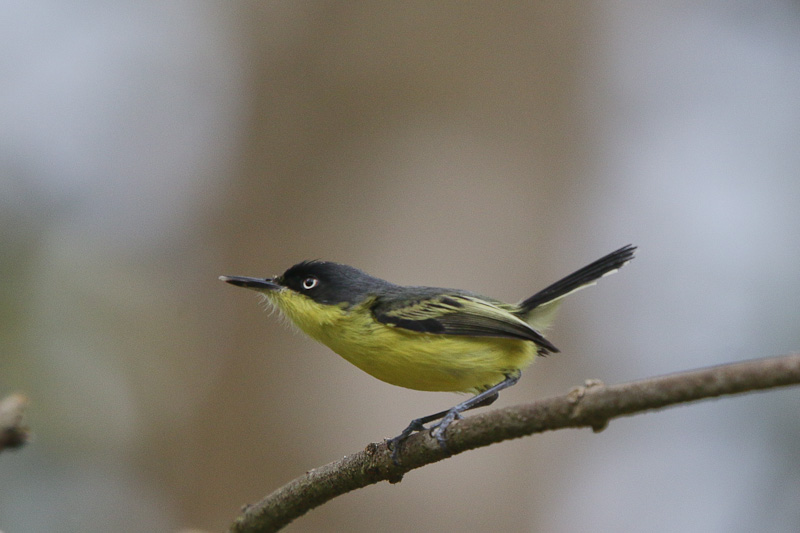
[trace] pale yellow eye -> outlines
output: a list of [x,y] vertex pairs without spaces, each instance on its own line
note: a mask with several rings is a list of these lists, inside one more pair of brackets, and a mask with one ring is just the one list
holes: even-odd
[[307,278],[303,280],[302,285],[304,289],[309,290],[317,286],[319,282],[318,278],[311,276],[313,277],[307,277]]

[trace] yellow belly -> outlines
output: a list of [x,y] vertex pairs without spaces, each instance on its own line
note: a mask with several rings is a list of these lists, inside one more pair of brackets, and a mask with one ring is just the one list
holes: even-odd
[[477,392],[484,390],[502,381],[506,374],[520,370],[529,365],[536,355],[536,346],[530,341],[493,337],[475,337],[420,333],[379,323],[372,316],[366,306],[353,308],[348,311],[338,307],[320,305],[307,298],[290,296],[274,302],[292,322],[314,339],[326,345],[345,359],[369,374],[387,383],[412,389],[428,391]]
[[376,329],[363,335],[355,342],[334,332],[319,340],[350,362],[371,375],[385,382],[412,389],[430,391],[477,392],[484,390],[502,381],[506,374],[522,369],[530,363],[535,355],[535,345],[527,341],[500,338],[455,336],[419,333],[383,325]]

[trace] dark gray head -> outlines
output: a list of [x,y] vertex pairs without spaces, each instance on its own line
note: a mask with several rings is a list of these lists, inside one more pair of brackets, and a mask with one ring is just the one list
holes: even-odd
[[379,289],[384,290],[394,288],[394,284],[372,276],[354,267],[338,263],[314,260],[302,262],[289,268],[283,275],[276,279],[280,284],[308,297],[319,303],[332,305],[345,304],[351,305],[359,303]]
[[347,265],[324,261],[303,261],[293,266],[281,275],[274,278],[250,278],[234,276],[222,276],[222,280],[234,285],[262,291],[276,290],[284,287],[306,296],[319,303],[331,305],[345,304],[350,305],[357,304],[376,292],[392,292],[397,286],[384,280],[372,276],[356,268]]

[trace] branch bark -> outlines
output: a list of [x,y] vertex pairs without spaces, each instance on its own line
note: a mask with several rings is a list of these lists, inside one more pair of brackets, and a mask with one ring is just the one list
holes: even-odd
[[505,440],[562,428],[590,427],[597,431],[603,430],[611,419],[715,397],[800,384],[800,353],[786,356],[733,363],[612,386],[606,386],[596,381],[590,381],[565,395],[476,415],[453,423],[447,430],[448,452],[443,451],[427,431],[414,434],[403,444],[399,466],[393,463],[385,442],[369,444],[365,450],[308,472],[276,490],[258,503],[246,507],[230,528],[231,533],[276,532],[296,518],[339,495],[380,481],[399,482],[406,472],[465,451]]
[[29,430],[22,422],[24,411],[27,405],[27,398],[20,394],[14,394],[3,399],[0,403],[0,451],[9,448],[18,448],[25,444],[29,438]]

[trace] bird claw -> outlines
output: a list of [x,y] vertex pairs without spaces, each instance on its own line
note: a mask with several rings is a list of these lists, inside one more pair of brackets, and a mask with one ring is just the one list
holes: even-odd
[[447,452],[447,444],[445,436],[447,430],[449,426],[453,421],[462,419],[461,411],[451,410],[441,419],[441,421],[431,427],[431,436],[435,438],[443,451]]
[[400,466],[399,455],[402,444],[409,436],[415,432],[424,431],[427,429],[421,419],[414,419],[401,433],[401,434],[387,441],[387,448],[392,451],[392,460],[395,466]]
[[392,451],[392,460],[395,466],[400,466],[399,455],[404,441],[415,432],[428,431],[431,436],[435,438],[441,449],[447,453],[447,445],[445,433],[450,424],[454,421],[462,418],[460,411],[450,410],[445,415],[440,421],[427,427],[423,424],[422,419],[415,419],[405,428],[401,434],[387,441],[387,448]]

